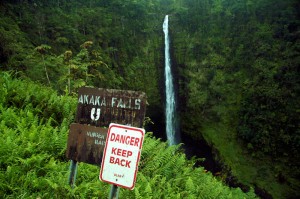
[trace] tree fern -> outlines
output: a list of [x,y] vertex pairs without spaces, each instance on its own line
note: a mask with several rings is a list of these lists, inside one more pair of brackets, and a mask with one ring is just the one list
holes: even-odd
[[196,190],[197,190],[195,185],[192,179],[190,178],[192,177],[188,177],[186,180],[185,188],[189,193],[191,196],[195,191]]

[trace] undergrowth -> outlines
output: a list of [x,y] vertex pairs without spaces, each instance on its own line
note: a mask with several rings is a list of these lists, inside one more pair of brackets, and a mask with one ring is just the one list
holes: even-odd
[[[69,126],[73,121],[76,107],[76,99],[68,96],[60,96],[52,90],[28,80],[17,80],[7,73],[0,73],[0,90],[2,94],[0,98],[0,195],[4,198],[107,198],[109,193],[110,185],[99,181],[99,167],[83,163],[79,163],[75,189],[70,188],[67,182],[69,174],[69,162],[65,157],[66,145]],[[244,194],[239,188],[230,188],[207,172],[202,167],[194,168],[195,160],[187,160],[185,154],[181,152],[180,145],[170,147],[165,143],[153,137],[151,133],[147,133],[143,146],[142,153],[135,190],[120,189],[119,198],[247,198],[255,198],[253,191]]]
[[[204,138],[208,141],[210,145],[214,146],[218,152],[218,157],[219,161],[225,162],[228,172],[239,180],[235,183],[241,183],[248,186],[253,186],[253,183],[264,192],[265,191],[270,194],[274,198],[293,198],[293,196],[297,194],[297,190],[299,190],[299,182],[296,181],[296,176],[292,174],[288,173],[288,166],[278,161],[273,160],[267,157],[262,157],[258,158],[243,150],[233,137],[234,132],[230,131],[231,128],[223,124],[219,123],[220,124],[208,125],[203,125],[202,131]],[[285,182],[280,182],[279,177],[283,173],[286,177]],[[227,174],[224,171],[224,176],[221,176],[221,178],[225,179]]]

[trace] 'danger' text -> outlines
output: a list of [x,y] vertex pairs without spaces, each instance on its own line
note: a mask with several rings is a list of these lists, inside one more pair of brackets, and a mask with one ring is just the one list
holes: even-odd
[[137,146],[138,147],[140,142],[140,138],[130,136],[126,135],[121,135],[113,133],[112,132],[110,139],[110,141],[118,142],[119,143],[133,146]]

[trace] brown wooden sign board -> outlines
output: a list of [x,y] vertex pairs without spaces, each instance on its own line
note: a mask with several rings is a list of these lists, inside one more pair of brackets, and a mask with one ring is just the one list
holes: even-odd
[[91,164],[100,166],[101,164],[103,152],[107,135],[107,129],[105,128],[98,127],[81,124],[75,123],[71,124],[68,138],[66,155],[68,159],[76,160],[78,162],[83,162]]
[[114,123],[134,126],[135,127],[142,127],[145,115],[146,109],[146,94],[143,92],[123,90],[109,89],[97,88],[85,87],[81,87],[78,92],[78,102],[76,120],[77,123],[94,125],[95,126],[108,127],[110,123]]
[[102,127],[108,127],[110,123],[114,123],[128,125],[135,127],[142,127],[146,110],[146,94],[142,92],[122,90],[97,88],[83,87],[78,90],[78,101],[76,119],[75,117],[76,123],[71,124],[68,139],[66,155],[67,158],[78,162],[83,162],[100,166],[104,149],[107,133],[107,129]]

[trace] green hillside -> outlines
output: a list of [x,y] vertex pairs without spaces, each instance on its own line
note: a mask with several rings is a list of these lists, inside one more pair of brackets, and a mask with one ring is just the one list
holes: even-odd
[[[153,150],[160,149],[160,154],[169,154],[176,153],[188,170],[182,170],[163,155],[158,154],[157,158],[164,157],[156,168],[146,173],[142,170],[147,168],[141,162],[141,183],[135,191],[131,192],[122,191],[122,195],[133,194],[137,197],[151,191],[169,198],[177,193],[184,194],[177,197],[193,196],[190,190],[194,189],[196,195],[200,193],[204,185],[192,177],[170,177],[168,172],[155,174],[155,169],[168,167],[181,170],[174,173],[192,176],[192,173],[203,173],[203,168],[186,167],[195,163],[184,159],[179,146],[169,148],[157,138],[165,139],[164,99],[165,95],[164,82],[164,40],[162,25],[165,15],[169,14],[171,61],[177,97],[180,129],[182,140],[190,142],[192,149],[187,156],[197,155],[205,149],[198,143],[208,143],[214,160],[218,163],[219,172],[203,175],[208,179],[217,178],[216,182],[223,193],[223,183],[231,187],[239,187],[246,191],[252,189],[262,198],[299,198],[300,182],[300,6],[299,0],[109,0],[1,0],[0,5],[0,23],[1,121],[1,177],[1,192],[8,197],[15,198],[17,193],[22,193],[25,197],[42,197],[41,190],[45,194],[66,192],[71,197],[79,197],[80,193],[86,194],[91,189],[98,197],[104,190],[94,188],[100,183],[95,179],[89,180],[95,184],[79,188],[88,182],[81,176],[78,180],[78,186],[72,191],[66,184],[68,165],[64,155],[69,124],[74,121],[76,101],[74,97],[81,86],[141,91],[147,94],[147,123],[145,128],[154,134],[147,136],[146,143],[153,143]],[[98,168],[82,164],[82,171],[92,169],[97,173]],[[152,185],[158,178],[166,185],[164,189],[158,184]],[[62,187],[69,191],[57,191]],[[31,168],[37,165],[42,169]],[[203,198],[212,196],[204,194]],[[32,185],[34,190],[28,188]]]
[[[76,107],[76,99],[71,97],[59,95],[48,87],[42,86],[29,80],[20,80],[13,78],[7,73],[0,73],[0,80],[1,88],[0,113],[0,195],[7,198],[107,198],[110,189],[109,185],[98,180],[100,167],[79,163],[77,182],[75,188],[71,189],[67,182],[69,173],[69,161],[65,159],[66,144],[69,126],[73,120]],[[187,160],[184,154],[179,150],[179,146],[168,147],[166,143],[154,138],[151,133],[147,133],[143,147],[136,186],[133,191],[121,189],[119,198],[241,198],[254,198],[255,194],[251,192],[245,194],[239,188],[235,189],[230,188],[207,172],[201,167],[197,168],[193,167],[195,160]]]

